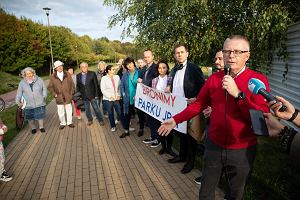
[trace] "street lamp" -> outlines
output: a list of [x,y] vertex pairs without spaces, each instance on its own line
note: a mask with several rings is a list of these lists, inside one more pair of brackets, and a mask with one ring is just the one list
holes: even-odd
[[78,48],[77,44],[75,45],[76,51],[76,65],[77,63],[76,69],[78,66],[78,51],[77,46]]
[[49,11],[52,9],[48,7],[46,7],[42,9],[45,10],[48,22],[48,24],[49,38],[50,44],[51,60],[50,74],[51,76],[51,69],[53,69],[54,71],[53,64],[54,62],[53,57],[52,46],[51,37],[50,28],[49,15]]

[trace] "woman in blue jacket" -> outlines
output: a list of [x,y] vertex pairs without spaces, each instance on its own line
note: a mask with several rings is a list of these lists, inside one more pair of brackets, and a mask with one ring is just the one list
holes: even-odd
[[120,138],[125,138],[123,137],[129,136],[129,132],[130,128],[129,128],[131,116],[134,112],[134,99],[136,94],[137,82],[138,79],[141,75],[141,71],[137,69],[133,58],[129,57],[124,60],[124,66],[127,70],[127,72],[122,76],[120,89],[123,101],[124,126],[125,131],[121,136],[120,134]]

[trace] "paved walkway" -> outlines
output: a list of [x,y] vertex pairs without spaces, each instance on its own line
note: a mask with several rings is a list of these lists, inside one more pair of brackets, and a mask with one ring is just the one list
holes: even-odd
[[[93,126],[87,126],[85,119],[75,121],[76,128],[72,129],[67,127],[63,130],[58,130],[58,120],[55,103],[52,101],[47,108],[47,115],[45,125],[46,131],[45,135],[39,132],[34,135],[30,133],[30,129],[27,125],[10,144],[6,149],[6,170],[13,175],[14,179],[6,183],[0,182],[0,199],[104,199],[198,199],[199,186],[194,183],[193,179],[200,174],[199,170],[194,170],[186,175],[179,173],[184,164],[169,164],[166,160],[171,157],[164,155],[160,156],[157,152],[160,148],[152,148],[142,143],[143,137],[139,137],[134,133],[124,139],[120,139],[121,129],[120,124],[116,133],[111,132],[107,121],[103,128],[95,120]],[[218,200],[222,192],[217,191]],[[133,126],[138,125],[135,120]]]

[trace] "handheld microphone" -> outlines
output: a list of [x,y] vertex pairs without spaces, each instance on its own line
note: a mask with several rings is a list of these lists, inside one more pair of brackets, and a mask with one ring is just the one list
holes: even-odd
[[[226,64],[224,67],[224,75],[230,75],[231,69],[231,68],[230,64]],[[227,97],[228,93],[227,90],[225,90],[225,95],[227,101]]]
[[224,74],[226,75],[230,75],[231,71],[231,67],[230,64],[226,64],[224,67]]
[[[251,78],[248,83],[248,89],[254,94],[260,94],[264,97],[265,97],[268,102],[275,100],[277,102],[279,101],[272,95],[266,91],[266,88],[264,83],[258,79],[254,78]],[[287,107],[285,105],[281,105],[283,106],[278,110],[281,112],[282,112],[286,111]]]

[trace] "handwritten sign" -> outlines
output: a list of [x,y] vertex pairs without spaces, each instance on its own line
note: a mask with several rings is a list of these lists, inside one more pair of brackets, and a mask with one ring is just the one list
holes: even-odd
[[[153,117],[161,122],[166,120],[170,118],[183,110],[187,107],[187,103],[185,98],[176,96],[171,93],[165,93],[140,83],[138,83],[136,92],[135,101],[135,107],[139,109]],[[187,133],[187,122],[182,122],[176,126],[175,130],[183,133]]]

